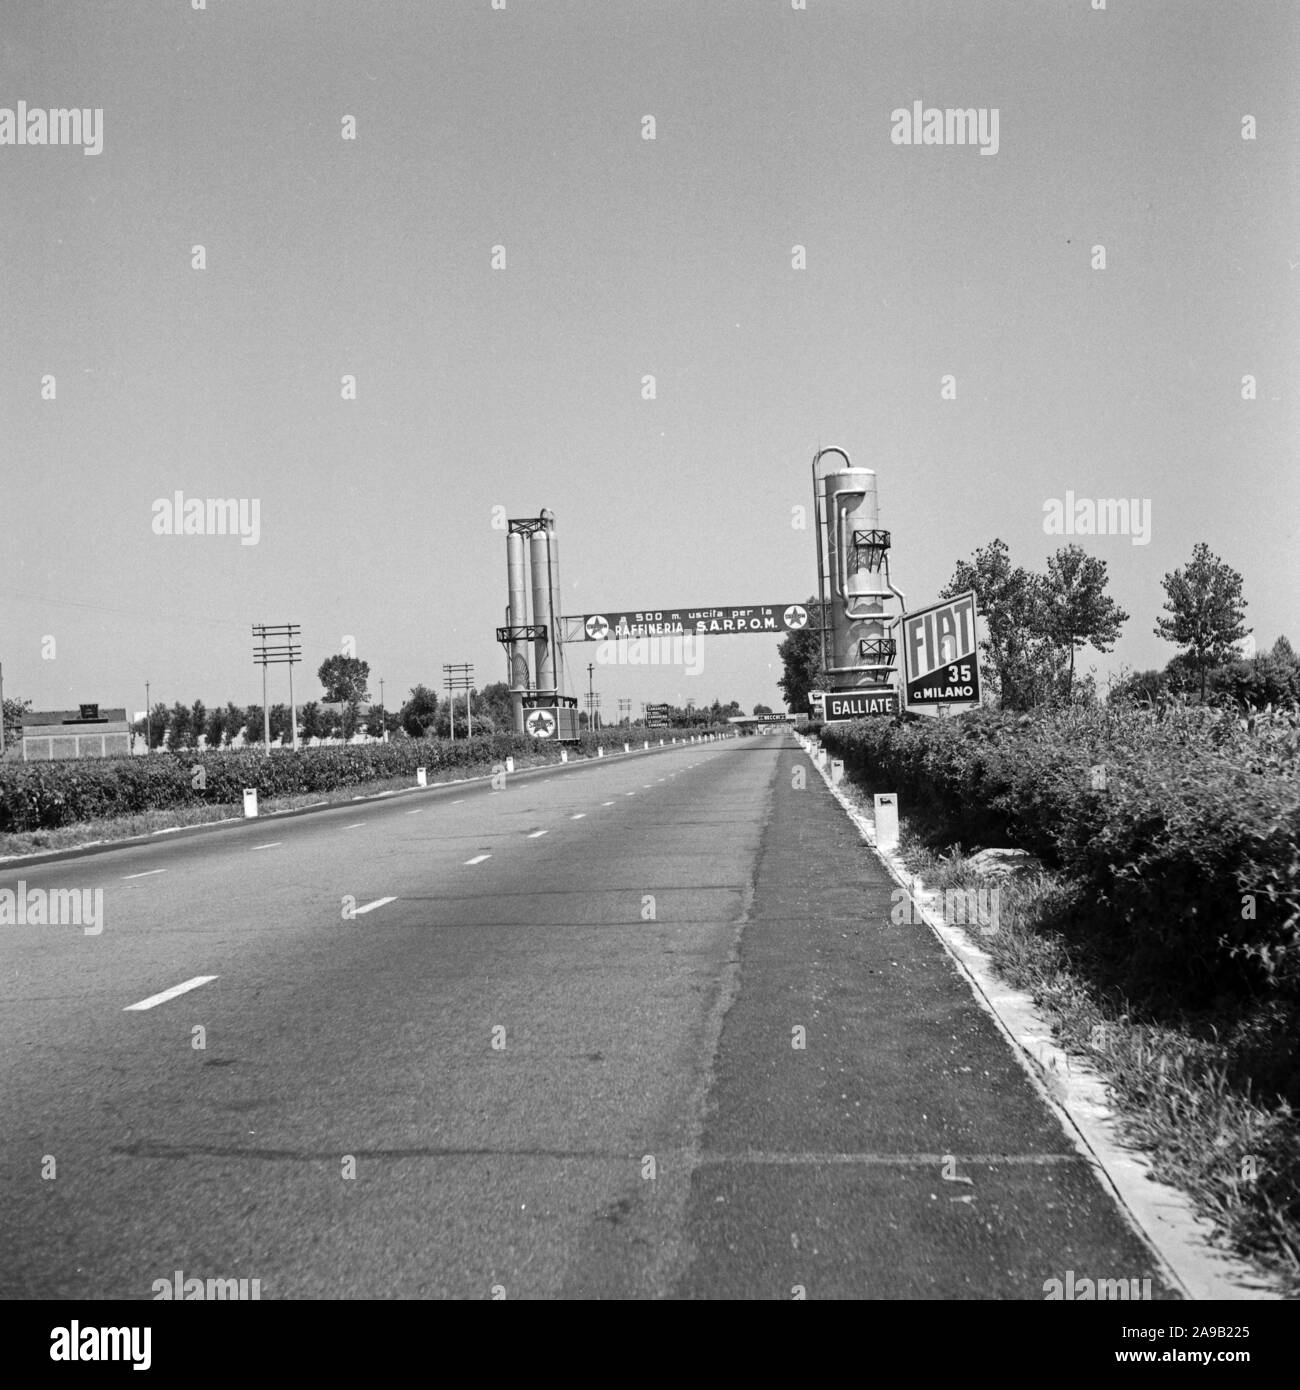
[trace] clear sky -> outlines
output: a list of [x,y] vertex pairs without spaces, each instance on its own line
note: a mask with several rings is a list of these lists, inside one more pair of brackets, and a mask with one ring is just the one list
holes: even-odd
[[[505,537],[491,519],[556,512],[566,611],[803,600],[815,587],[814,533],[792,527],[817,446],[835,444],[877,473],[895,580],[915,607],[933,600],[958,559],[997,536],[1033,568],[1070,538],[1044,535],[1044,504],[1055,497],[1149,499],[1151,537],[1079,536],[1110,568],[1113,595],[1133,616],[1099,672],[1164,664],[1174,650],[1153,636],[1163,577],[1201,540],[1242,572],[1257,639],[1300,638],[1297,439],[1300,350],[1300,10],[1289,0],[1088,1],[762,0],[382,0],[49,1],[7,8],[0,34],[0,108],[101,107],[103,149],[0,144],[0,444],[4,511],[0,641],[6,693],[48,707],[90,702],[142,709],[146,679],[156,700],[260,701],[249,625],[296,620],[304,631],[298,695],[320,695],[313,671],[350,634],[391,706],[448,662],[474,661],[480,682],[504,678]],[[619,698],[780,703],[774,640],[711,638],[699,676],[669,667],[597,672],[606,712]],[[153,503],[176,493],[259,502],[260,537],[154,535]],[[893,111],[925,106],[998,110],[998,147],[893,144]]]

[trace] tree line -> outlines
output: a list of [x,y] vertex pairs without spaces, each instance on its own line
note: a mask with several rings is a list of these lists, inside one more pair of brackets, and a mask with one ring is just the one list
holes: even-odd
[[[358,734],[373,738],[450,738],[453,734],[453,710],[448,698],[420,682],[397,709],[385,709],[371,703],[369,663],[355,657],[333,654],[322,663],[317,673],[324,699],[308,701],[297,709],[299,740],[350,740]],[[191,704],[158,702],[133,728],[149,747],[174,751],[199,747],[200,736],[207,748],[229,747],[239,737],[246,746],[264,742],[266,721],[262,705],[241,706],[234,703],[208,708],[198,699]],[[467,715],[465,692],[457,692],[454,703],[454,737],[463,738],[473,733],[510,732],[513,726],[509,689],[505,682],[496,682],[469,692],[471,720]],[[740,703],[716,700],[710,705],[671,710],[672,722],[680,726],[707,725],[741,712]],[[291,742],[291,714],[287,703],[269,707],[270,741],[275,746]],[[588,712],[580,711],[579,727],[587,728]]]
[[[1107,593],[1107,564],[1072,543],[1049,556],[1044,573],[1013,564],[1008,546],[997,538],[958,563],[939,595],[943,600],[973,589],[986,634],[980,641],[980,669],[986,701],[1005,709],[1024,710],[1048,703],[1095,702],[1098,696],[1094,674],[1077,672],[1076,654],[1087,645],[1102,653],[1111,651],[1130,616]],[[1112,686],[1108,697],[1147,699],[1187,695],[1252,707],[1291,704],[1300,700],[1300,662],[1283,636],[1268,653],[1246,656],[1242,649],[1252,630],[1246,626],[1241,576],[1199,541],[1188,563],[1163,577],[1164,613],[1156,617],[1154,633],[1181,649],[1163,670],[1129,673]],[[825,687],[826,676],[821,667],[819,604],[810,601],[810,626],[787,637],[778,648],[784,671],[778,682],[792,711],[808,709],[808,691]]]

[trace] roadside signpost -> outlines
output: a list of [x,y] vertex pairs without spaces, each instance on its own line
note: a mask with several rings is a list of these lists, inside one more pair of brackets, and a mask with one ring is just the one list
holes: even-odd
[[878,715],[895,715],[898,711],[897,692],[890,688],[880,687],[838,692],[826,692],[823,697],[824,709],[824,722],[843,722]]

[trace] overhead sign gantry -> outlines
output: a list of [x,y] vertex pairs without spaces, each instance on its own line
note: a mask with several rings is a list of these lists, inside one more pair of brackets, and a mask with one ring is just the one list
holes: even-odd
[[[817,544],[819,624],[805,603],[659,607],[561,616],[554,514],[509,520],[507,540],[508,600],[506,625],[495,630],[506,651],[515,732],[575,741],[578,734],[577,699],[564,693],[563,647],[566,642],[618,642],[662,637],[720,635],[789,635],[812,627],[818,632],[827,690],[810,692],[811,708],[829,723],[906,711],[933,717],[962,713],[980,704],[976,594],[969,591],[909,614],[904,593],[892,584],[889,567],[891,531],[881,527],[875,470],[854,467],[845,451],[833,446],[817,450],[812,462]],[[822,465],[832,455],[843,463]]]

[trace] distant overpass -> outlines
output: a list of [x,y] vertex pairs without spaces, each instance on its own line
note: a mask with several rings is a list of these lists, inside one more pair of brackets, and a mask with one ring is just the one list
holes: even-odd
[[732,716],[727,719],[728,724],[739,726],[740,731],[766,733],[771,729],[807,721],[807,715],[782,713],[774,714]]

